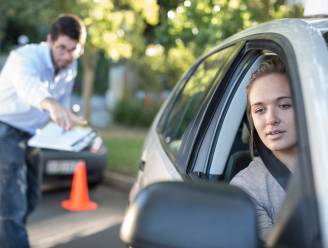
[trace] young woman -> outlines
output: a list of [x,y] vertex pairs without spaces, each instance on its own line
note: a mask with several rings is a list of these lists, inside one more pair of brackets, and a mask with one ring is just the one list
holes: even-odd
[[[280,207],[285,195],[285,188],[288,178],[283,178],[283,175],[289,175],[294,169],[296,165],[298,152],[297,145],[297,138],[293,102],[288,79],[283,63],[275,56],[265,60],[253,74],[248,87],[248,105],[247,110],[251,132],[251,151],[253,156],[253,160],[248,167],[240,172],[232,179],[231,184],[238,186],[247,192],[253,199],[256,207],[261,239],[266,240],[271,229],[276,219]],[[279,177],[274,176],[278,170]],[[254,150],[258,154],[254,157]]]

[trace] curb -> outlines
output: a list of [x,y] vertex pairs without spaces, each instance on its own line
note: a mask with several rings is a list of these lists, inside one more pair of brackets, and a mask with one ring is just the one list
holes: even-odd
[[104,173],[103,184],[107,185],[126,192],[129,192],[135,180],[135,178],[131,176],[126,175],[119,173],[111,171],[105,171]]

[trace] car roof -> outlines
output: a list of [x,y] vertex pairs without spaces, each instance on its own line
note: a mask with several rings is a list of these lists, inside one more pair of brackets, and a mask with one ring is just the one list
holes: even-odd
[[[288,38],[292,41],[296,41],[300,39],[305,36],[308,38],[309,33],[317,32],[324,33],[328,31],[328,18],[315,18],[305,19],[295,18],[286,19],[276,20],[270,22],[259,24],[258,25],[237,33],[220,42],[215,48],[210,51],[215,50],[223,47],[228,46],[232,43],[234,43],[238,40],[244,40],[248,38],[257,35],[274,34],[280,34]],[[307,33],[307,35],[303,34]]]
[[313,18],[309,19],[301,19],[306,22],[310,25],[319,30],[322,32],[327,32],[328,30],[328,18]]

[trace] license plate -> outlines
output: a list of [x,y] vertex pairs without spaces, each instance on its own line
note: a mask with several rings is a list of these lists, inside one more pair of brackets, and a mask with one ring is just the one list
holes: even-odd
[[75,168],[77,164],[80,160],[51,160],[46,162],[46,174],[51,175],[72,175],[74,172]]

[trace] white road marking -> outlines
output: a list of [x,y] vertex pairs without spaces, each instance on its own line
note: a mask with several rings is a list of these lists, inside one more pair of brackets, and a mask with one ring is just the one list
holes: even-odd
[[80,237],[88,236],[106,229],[112,226],[114,226],[122,222],[123,218],[123,213],[115,214],[111,213],[106,215],[103,210],[103,214],[94,214],[94,216],[90,217],[90,214],[87,215],[83,213],[69,213],[68,216],[63,216],[55,218],[49,219],[45,221],[29,225],[28,230],[30,241],[31,247],[36,248],[46,248],[61,244]]

